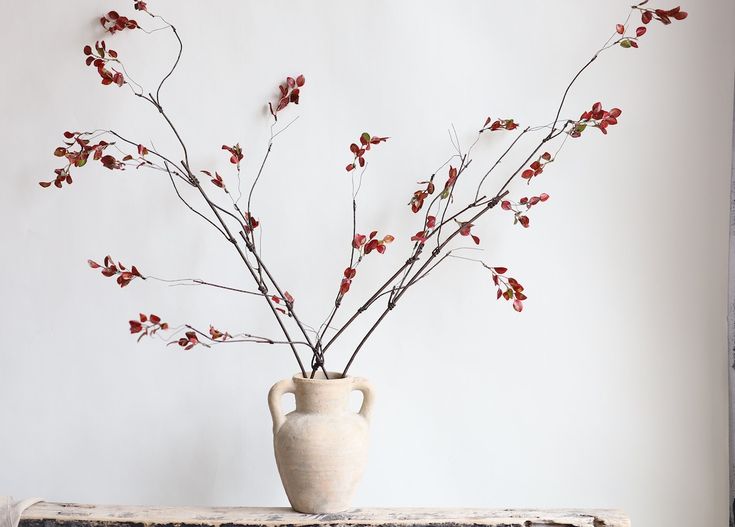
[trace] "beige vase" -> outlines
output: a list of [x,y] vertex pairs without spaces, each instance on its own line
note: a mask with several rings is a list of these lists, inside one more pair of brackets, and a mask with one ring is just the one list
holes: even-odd
[[[328,381],[321,373],[313,379],[303,378],[300,374],[275,384],[269,392],[268,401],[273,423],[274,447],[276,461],[282,482],[290,503],[294,510],[304,513],[328,513],[344,511],[349,508],[354,493],[363,473],[367,458],[369,438],[369,423],[373,397],[372,389],[366,380],[330,372]],[[296,410],[284,416],[280,404],[284,393],[295,394]],[[361,391],[363,395],[362,406],[357,414],[349,409],[350,393],[355,390]]]

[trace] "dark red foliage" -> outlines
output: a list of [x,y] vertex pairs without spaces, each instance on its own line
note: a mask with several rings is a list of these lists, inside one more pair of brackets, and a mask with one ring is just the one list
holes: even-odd
[[147,13],[147,3],[143,1],[135,1],[134,5],[134,9],[137,10],[142,11],[146,11]]
[[410,241],[415,241],[422,245],[425,243],[428,237],[428,231],[424,230],[418,232],[410,238],[412,240]]
[[421,210],[423,206],[425,201],[428,196],[433,194],[435,190],[435,186],[433,182],[434,175],[432,175],[429,181],[421,181],[417,183],[427,186],[422,190],[417,190],[413,195],[409,203],[411,208],[412,212],[416,213]]
[[120,15],[115,11],[111,11],[104,15],[100,18],[100,22],[103,28],[112,34],[127,29],[138,29],[139,27],[137,21]]
[[248,234],[259,226],[259,221],[255,217],[245,211],[243,214],[245,222],[244,221],[243,228],[245,233]]
[[449,171],[448,178],[446,182],[443,190],[440,195],[441,199],[445,199],[449,197],[454,186],[459,176],[457,168],[450,166]]
[[530,220],[526,214],[529,209],[534,206],[549,199],[549,194],[543,193],[537,196],[527,197],[521,198],[516,204],[508,200],[501,201],[501,209],[514,212],[514,224],[520,223],[524,228],[528,228],[530,225]]
[[100,158],[100,160],[103,166],[111,170],[118,169],[123,169],[124,165],[125,164],[118,160],[114,156],[110,155],[105,155]]
[[656,20],[666,25],[671,24],[673,20],[683,20],[687,18],[688,13],[684,11],[678,6],[671,9],[651,9],[641,8],[641,6],[648,2],[642,2],[636,6],[641,12],[641,20],[643,24],[647,24],[654,20]]
[[390,235],[386,235],[381,239],[377,238],[377,231],[372,231],[369,236],[361,234],[356,234],[353,239],[352,243],[352,247],[366,255],[375,250],[382,255],[386,250],[386,246],[395,240],[394,236]]
[[83,51],[86,56],[85,63],[88,66],[94,65],[102,80],[101,82],[104,86],[114,84],[121,87],[125,82],[123,74],[113,68],[109,71],[106,67],[108,62],[118,62],[117,58],[118,56],[117,52],[111,49],[107,50],[105,41],[99,41],[95,43],[94,52],[90,45],[85,46]]
[[212,325],[210,323],[209,329],[209,333],[212,340],[223,342],[233,337],[227,332],[223,332],[217,329]]
[[364,256],[374,251],[380,254],[384,254],[388,245],[395,240],[394,236],[388,234],[378,239],[378,231],[373,231],[368,235],[356,233],[353,238],[351,245],[352,249],[358,253],[357,263],[346,268],[343,272],[343,276],[340,280],[339,297],[343,296],[350,290],[351,284],[357,272],[356,267],[362,260]]
[[211,183],[220,188],[228,192],[226,188],[225,184],[221,176],[216,172],[213,174],[209,171],[202,170],[201,172],[208,176],[210,179]]
[[117,276],[117,283],[121,288],[127,286],[130,282],[136,278],[146,279],[138,270],[134,264],[129,270],[120,262],[115,263],[109,255],[104,258],[102,265],[91,259],[87,261],[89,266],[93,269],[102,269],[101,274],[106,277]]
[[553,162],[552,155],[548,152],[544,152],[538,159],[531,163],[528,169],[524,170],[521,174],[522,178],[527,180],[530,185],[531,179],[539,175],[543,172],[545,166],[549,163]]
[[66,166],[54,170],[56,176],[54,180],[50,181],[39,182],[40,186],[47,188],[52,185],[61,189],[64,183],[72,184],[71,167],[83,167],[89,159],[100,161],[102,165],[109,169],[124,169],[126,160],[120,161],[113,156],[104,154],[105,150],[114,143],[103,141],[92,143],[87,139],[88,133],[66,131],[64,135],[64,145],[57,147],[54,151],[54,156],[65,158],[67,162]]
[[367,164],[364,158],[365,153],[370,150],[371,146],[387,141],[390,138],[386,137],[371,136],[368,132],[363,132],[359,139],[360,146],[356,143],[352,143],[350,146],[350,150],[354,157],[352,162],[345,167],[348,172],[353,170],[358,166],[363,167]]
[[622,111],[616,107],[608,111],[604,110],[600,102],[596,102],[589,111],[583,112],[578,121],[577,120],[568,135],[575,138],[580,137],[583,131],[589,126],[597,128],[604,134],[607,134],[607,128],[618,123],[617,118],[621,115]]
[[489,131],[506,130],[510,131],[516,129],[519,125],[512,119],[498,119],[494,120],[490,117],[488,117],[485,122],[480,132]]
[[269,108],[272,116],[277,120],[277,114],[284,109],[291,103],[298,104],[300,97],[300,89],[305,85],[305,79],[304,75],[298,75],[295,79],[292,77],[287,77],[286,81],[279,85],[280,98],[275,108],[269,102]]
[[352,281],[356,275],[356,269],[352,267],[349,267],[344,270],[342,281],[341,279],[339,294],[343,296],[349,291]]
[[512,301],[513,308],[518,312],[521,312],[523,308],[523,301],[528,298],[524,293],[524,288],[515,278],[503,276],[507,273],[507,268],[503,267],[489,267],[494,285],[498,287],[496,298],[498,299],[503,298],[507,301]]
[[[185,332],[185,336],[178,339],[176,343],[185,350],[190,350],[197,345],[201,344],[195,331],[192,330]],[[168,344],[174,344],[173,342]]]
[[480,239],[478,236],[471,234],[471,229],[474,225],[468,222],[460,224],[459,234],[462,236],[471,236],[471,237],[475,244],[479,245]]
[[145,336],[153,336],[160,330],[164,331],[169,329],[168,323],[162,321],[158,315],[154,314],[147,315],[143,313],[140,313],[137,319],[131,320],[129,322],[129,329],[131,334],[140,334],[138,338],[138,342]]
[[227,151],[231,154],[230,159],[230,163],[237,165],[238,171],[240,168],[240,162],[243,158],[242,150],[238,142],[236,145],[232,146],[222,145],[222,149]]

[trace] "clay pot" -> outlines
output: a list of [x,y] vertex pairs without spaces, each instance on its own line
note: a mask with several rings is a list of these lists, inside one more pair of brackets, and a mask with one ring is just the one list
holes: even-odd
[[[369,423],[373,397],[372,389],[366,380],[330,372],[328,381],[321,373],[313,379],[304,378],[300,374],[275,384],[269,392],[268,401],[273,423],[274,447],[276,461],[282,482],[290,503],[294,510],[304,513],[330,513],[344,511],[350,507],[352,497],[362,476],[367,459],[369,436]],[[281,400],[284,393],[294,393],[296,409],[285,416],[281,409]],[[349,410],[350,394],[354,389],[363,392],[363,401],[359,413]]]

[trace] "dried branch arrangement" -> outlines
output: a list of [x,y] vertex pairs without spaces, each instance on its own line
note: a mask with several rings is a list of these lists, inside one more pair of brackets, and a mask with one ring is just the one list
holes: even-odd
[[[261,297],[284,335],[280,339],[225,331],[212,325],[205,331],[188,324],[172,327],[155,314],[141,314],[129,323],[129,331],[142,337],[165,333],[168,343],[186,349],[234,343],[280,344],[290,349],[304,377],[325,369],[325,354],[353,323],[377,305],[382,306],[369,329],[359,341],[342,373],[346,375],[360,350],[405,293],[446,260],[458,257],[484,266],[497,290],[497,298],[507,300],[518,313],[527,297],[523,286],[501,266],[459,255],[452,243],[464,238],[478,245],[482,242],[472,231],[475,224],[497,206],[513,215],[513,223],[528,229],[531,208],[546,202],[550,196],[543,192],[511,199],[510,187],[518,178],[530,186],[557,157],[569,138],[579,138],[593,128],[604,134],[617,123],[622,110],[595,102],[577,118],[562,118],[568,93],[579,78],[606,50],[637,48],[652,21],[667,25],[688,17],[678,6],[672,9],[649,9],[647,0],[631,7],[627,20],[615,26],[611,36],[573,76],[554,111],[554,119],[546,125],[521,127],[513,118],[487,118],[470,147],[464,152],[456,141],[457,152],[422,182],[408,201],[408,208],[418,219],[418,231],[409,237],[412,243],[405,261],[383,281],[363,303],[342,322],[334,326],[343,301],[367,256],[383,254],[395,239],[393,235],[358,229],[357,199],[368,156],[390,138],[363,132],[349,147],[350,162],[344,168],[352,179],[352,238],[344,244],[348,253],[346,268],[337,282],[334,302],[324,323],[317,330],[303,323],[296,310],[294,298],[278,281],[262,258],[256,236],[259,225],[252,195],[266,168],[275,140],[292,122],[279,126],[279,118],[299,104],[306,81],[303,75],[288,77],[279,87],[280,98],[268,105],[272,119],[267,149],[247,192],[233,195],[226,182],[233,181],[240,189],[243,150],[239,143],[222,146],[234,171],[226,179],[217,171],[196,169],[189,156],[187,146],[162,101],[161,92],[182,58],[183,42],[175,27],[160,16],[152,13],[144,1],[134,1],[135,11],[148,16],[153,27],[145,28],[136,20],[111,11],[99,19],[102,26],[111,36],[120,31],[144,32],[169,31],[178,44],[178,52],[171,68],[164,74],[154,92],[146,90],[130,76],[121,57],[103,41],[84,46],[85,64],[97,71],[103,85],[125,88],[160,114],[181,147],[179,153],[166,153],[109,129],[64,132],[64,142],[53,153],[65,163],[55,171],[55,178],[39,185],[60,189],[73,183],[72,172],[93,160],[109,170],[144,169],[156,171],[169,180],[173,192],[186,208],[209,224],[234,250],[255,286],[249,290],[197,279],[170,280],[141,273],[135,265],[127,266],[107,256],[100,262],[88,260],[90,266],[124,287],[137,280],[189,283]],[[474,183],[469,175],[473,148],[484,134],[497,133],[515,136],[495,162],[481,170]],[[487,188],[504,158],[519,145],[519,140],[530,133],[539,137],[520,165],[502,175],[498,189],[488,193]],[[477,186],[469,203],[455,203],[455,188],[464,183]],[[192,187],[199,198],[197,203],[183,197],[180,186]],[[306,368],[298,350],[306,348],[312,359]],[[634,15],[640,16],[641,25],[629,24]]]

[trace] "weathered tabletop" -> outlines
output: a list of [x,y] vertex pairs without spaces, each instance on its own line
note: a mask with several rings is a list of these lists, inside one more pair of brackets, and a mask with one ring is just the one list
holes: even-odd
[[402,508],[353,509],[343,513],[312,515],[300,514],[286,508],[216,507],[158,507],[136,506],[107,506],[41,502],[27,509],[22,515],[20,527],[136,527],[149,526],[176,527],[190,525],[224,527],[242,526],[273,527],[307,526],[384,527],[407,526],[468,527],[538,527],[553,526],[576,527],[630,527],[630,522],[622,512],[614,510],[585,510],[581,509],[547,510],[515,509],[458,509]]

